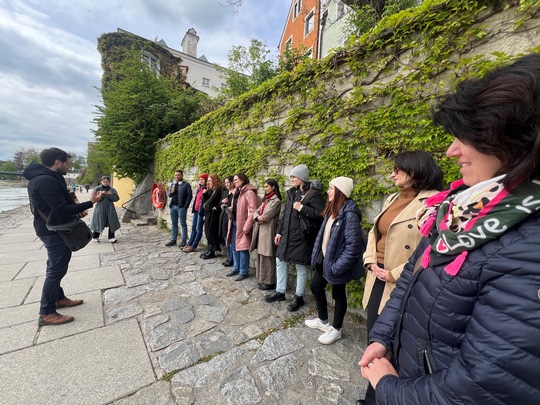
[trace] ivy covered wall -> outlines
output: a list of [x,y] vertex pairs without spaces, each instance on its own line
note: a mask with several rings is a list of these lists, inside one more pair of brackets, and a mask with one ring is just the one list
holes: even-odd
[[375,29],[359,38],[353,38],[348,47],[321,61],[299,66],[294,72],[281,74],[255,90],[245,94],[186,128],[163,139],[156,154],[155,175],[157,181],[168,181],[176,168],[183,168],[187,173],[214,172],[224,176],[244,171],[254,183],[261,184],[265,177],[278,177],[284,183],[291,168],[298,163],[307,163],[312,178],[319,178],[326,187],[329,180],[338,175],[351,176],[355,181],[354,198],[363,206],[368,206],[390,190],[387,180],[390,169],[389,156],[402,151],[419,149],[433,152],[439,160],[449,182],[458,176],[457,166],[443,157],[451,137],[433,126],[430,119],[432,107],[437,97],[453,88],[459,80],[482,74],[495,66],[506,63],[518,54],[540,51],[540,0],[495,0],[427,0],[416,9],[406,10],[382,20]]

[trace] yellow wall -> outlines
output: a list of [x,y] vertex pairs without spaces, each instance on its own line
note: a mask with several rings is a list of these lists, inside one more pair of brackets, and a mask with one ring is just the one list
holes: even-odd
[[114,187],[119,194],[120,200],[114,203],[115,207],[121,207],[123,203],[129,200],[132,196],[135,190],[135,185],[132,179],[126,178],[119,179],[114,173],[112,180],[112,187]]

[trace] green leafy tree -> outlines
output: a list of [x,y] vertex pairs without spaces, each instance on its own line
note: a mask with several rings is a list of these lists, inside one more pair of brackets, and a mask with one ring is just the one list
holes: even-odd
[[219,89],[219,99],[223,101],[229,101],[248,91],[257,87],[279,73],[278,67],[276,61],[268,57],[270,51],[265,43],[256,39],[251,39],[249,47],[239,46],[235,46],[228,52],[228,59],[229,65],[227,69],[216,65],[216,69],[222,73],[225,80],[225,86]]
[[[18,170],[16,166],[13,162],[9,161],[0,165],[0,171],[5,172],[18,172]],[[16,178],[16,176],[10,175],[4,175],[8,178],[12,179]]]
[[[158,76],[145,64],[141,62],[140,50],[127,50],[122,61],[115,64],[115,80],[110,80],[100,91],[104,106],[97,106],[96,120],[98,128],[95,132],[97,140],[97,162],[100,169],[109,172],[115,172],[121,177],[129,177],[138,183],[150,170],[154,159],[156,142],[167,135],[187,126],[201,117],[208,107],[207,96],[163,76]],[[92,161],[89,153],[89,163]]]
[[297,48],[292,48],[291,44],[287,44],[282,55],[279,60],[279,69],[280,73],[284,71],[292,72],[296,66],[305,61],[311,60],[311,57],[307,53],[307,48],[302,45]]

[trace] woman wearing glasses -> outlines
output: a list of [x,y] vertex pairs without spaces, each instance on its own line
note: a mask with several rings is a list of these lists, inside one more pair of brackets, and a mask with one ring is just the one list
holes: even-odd
[[[367,328],[368,340],[370,331],[389,298],[407,261],[416,248],[421,238],[416,222],[416,214],[423,206],[426,199],[435,194],[442,188],[442,171],[429,153],[421,151],[411,151],[397,155],[394,159],[394,169],[390,176],[398,190],[387,198],[381,212],[374,220],[374,225],[368,236],[368,242],[364,257],[364,265],[367,271],[363,302],[367,315]],[[373,387],[369,386],[366,395],[366,404],[375,404]]]

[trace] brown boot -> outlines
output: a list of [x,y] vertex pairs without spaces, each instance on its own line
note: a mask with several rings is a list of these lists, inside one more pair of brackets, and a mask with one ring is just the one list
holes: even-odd
[[56,308],[61,308],[77,306],[83,304],[84,301],[82,299],[76,300],[72,300],[68,298],[63,298],[63,299],[56,301]]
[[71,322],[74,320],[74,316],[63,315],[58,313],[55,313],[51,314],[39,315],[38,324],[39,326],[54,325],[60,325]]

